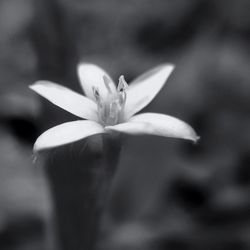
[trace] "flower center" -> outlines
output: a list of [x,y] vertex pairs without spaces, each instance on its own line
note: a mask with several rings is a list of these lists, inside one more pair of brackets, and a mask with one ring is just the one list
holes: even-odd
[[128,86],[127,82],[125,80],[123,75],[121,76],[120,76],[118,85],[116,89],[114,91],[112,84],[113,84],[109,78],[105,76],[103,76],[103,80],[106,88],[107,89],[107,93],[105,97],[101,96],[98,89],[99,88],[93,87],[93,91],[96,101],[98,107],[98,111],[99,121],[103,126],[111,126],[119,123],[123,121],[123,117],[124,107],[126,100],[126,89]]

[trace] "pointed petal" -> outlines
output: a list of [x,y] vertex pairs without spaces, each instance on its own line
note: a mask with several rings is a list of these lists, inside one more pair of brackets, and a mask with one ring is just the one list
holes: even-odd
[[132,117],[128,122],[119,124],[114,126],[110,126],[105,128],[107,130],[113,130],[130,134],[149,134],[167,137],[179,138],[186,139],[194,141],[197,141],[199,138],[191,126],[184,122],[174,117],[162,114],[152,113],[143,113]]
[[60,146],[77,141],[95,134],[105,133],[105,131],[103,127],[99,124],[93,121],[83,120],[78,120],[80,121],[75,121],[64,123],[49,129],[39,136],[34,145],[34,151],[39,151]]
[[127,96],[124,113],[125,113],[125,119],[127,119],[139,111],[150,103],[161,89],[170,75],[174,68],[173,64],[164,64],[150,70],[145,73],[134,80],[129,86],[127,90]]
[[[93,87],[94,87],[99,90],[98,91],[101,97],[106,98],[104,97],[108,94],[109,88],[110,88],[112,92],[116,91],[115,85],[113,81],[106,71],[96,65],[92,64],[84,63],[82,63],[78,65],[78,74],[81,84],[82,87],[87,97],[93,100],[95,100],[95,98],[93,92]],[[104,81],[105,78],[106,83],[109,83],[107,87]]]
[[93,120],[98,121],[97,107],[96,103],[82,95],[79,94],[67,88],[57,84],[47,81],[39,81],[34,84],[30,86],[31,89],[48,100],[54,104],[67,111],[81,118]]

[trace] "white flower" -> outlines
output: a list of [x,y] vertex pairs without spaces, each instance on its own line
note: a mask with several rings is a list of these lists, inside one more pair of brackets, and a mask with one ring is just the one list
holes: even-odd
[[115,131],[131,134],[149,134],[170,137],[187,139],[195,141],[199,138],[193,129],[186,123],[174,117],[162,114],[152,113],[144,113],[136,115],[135,114],[150,103],[163,86],[169,76],[175,67],[169,64],[165,64],[157,67],[145,73],[133,81],[128,86],[123,76],[120,76],[117,88],[109,75],[102,69],[96,65],[83,63],[78,66],[78,75],[80,79],[81,85],[86,95],[86,97],[75,92],[67,88],[48,81],[39,81],[29,87],[54,104],[67,111],[85,120],[79,120],[64,123],[49,129],[39,136],[34,145],[34,151],[38,151],[63,145],[97,134],[108,133]]

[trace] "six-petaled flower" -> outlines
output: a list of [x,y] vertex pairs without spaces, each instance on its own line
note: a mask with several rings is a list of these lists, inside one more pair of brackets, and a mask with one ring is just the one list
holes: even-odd
[[134,115],[151,102],[163,86],[174,68],[172,64],[165,64],[157,67],[145,73],[133,81],[128,85],[123,76],[120,76],[117,88],[112,79],[104,70],[97,66],[92,64],[83,63],[78,66],[78,75],[84,92],[86,97],[58,84],[47,81],[39,81],[29,87],[54,104],[82,119],[61,124],[51,128],[38,137],[34,146],[34,151],[38,151],[63,145],[97,134],[110,133],[114,131],[130,134],[150,134],[168,137],[187,139],[195,141],[199,138],[193,129],[186,123],[176,118],[164,114],[150,113],[143,113]]

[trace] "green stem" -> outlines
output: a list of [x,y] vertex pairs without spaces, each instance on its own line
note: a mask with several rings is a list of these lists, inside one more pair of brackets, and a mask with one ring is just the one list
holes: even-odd
[[120,149],[120,140],[116,137],[106,136],[102,139],[95,137],[88,140],[86,146],[86,140],[58,148],[50,152],[47,162],[47,170],[55,205],[55,210],[60,245],[58,249],[67,250],[82,250],[84,249],[93,250],[97,240],[101,217],[107,200],[111,183],[118,164]]

